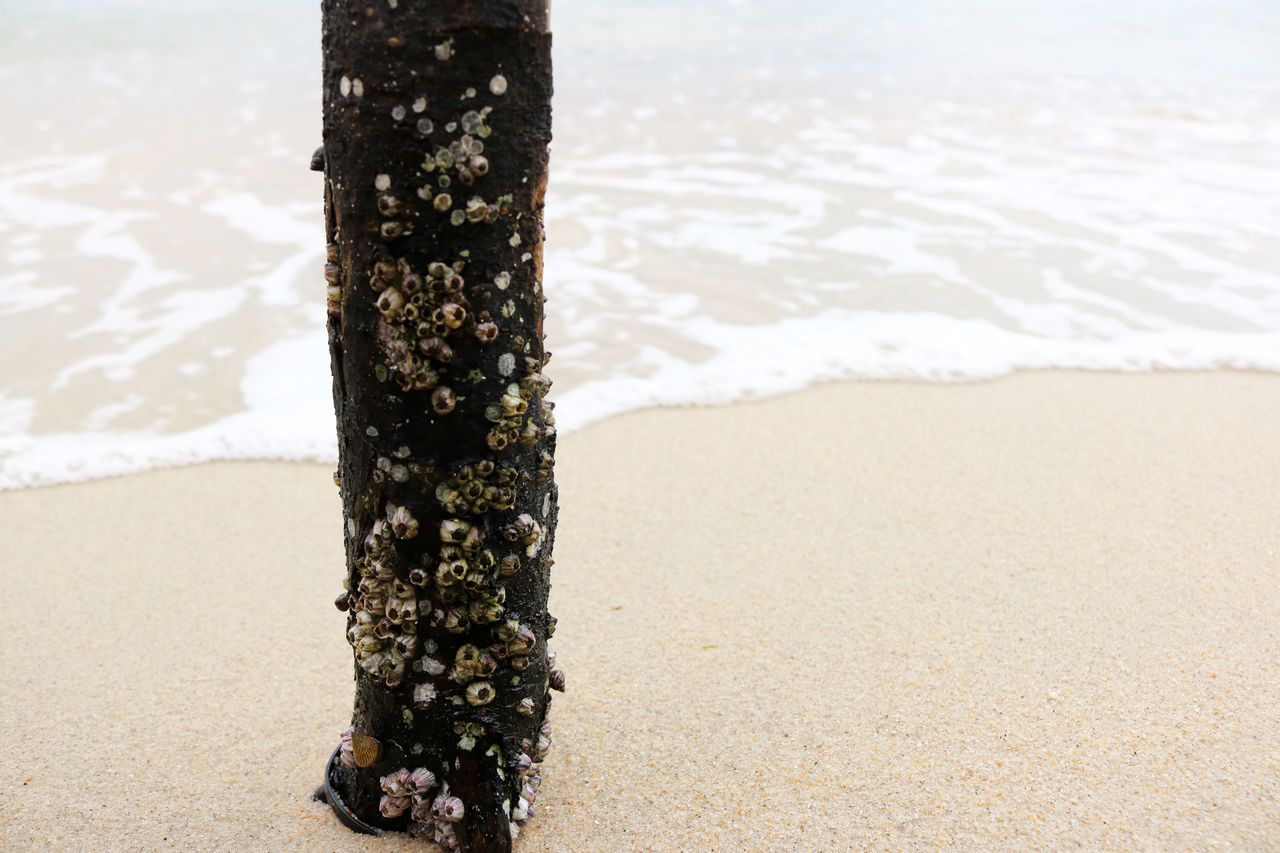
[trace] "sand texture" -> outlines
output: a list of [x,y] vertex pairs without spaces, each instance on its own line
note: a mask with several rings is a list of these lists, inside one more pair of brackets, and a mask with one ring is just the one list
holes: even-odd
[[[656,410],[618,417],[562,439],[557,470],[562,490],[552,609],[561,621],[554,644],[570,685],[553,710],[556,742],[522,851],[806,851],[946,849],[1280,849],[1280,376],[1242,373],[1116,375],[1061,372],[961,385],[866,383],[828,385],[770,401],[702,410]],[[343,577],[340,504],[328,467],[252,462],[205,465],[99,482],[0,494],[4,689],[0,690],[0,846],[7,850],[434,850],[404,837],[358,838],[309,797],[350,713],[352,668],[341,615],[331,604]]]

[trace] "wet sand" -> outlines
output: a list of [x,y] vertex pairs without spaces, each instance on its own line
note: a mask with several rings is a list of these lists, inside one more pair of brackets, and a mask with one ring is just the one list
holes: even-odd
[[[1275,849],[1280,821],[1280,376],[1238,372],[1123,375],[1044,372],[973,384],[848,383],[725,408],[644,411],[615,418],[562,438],[556,472],[562,491],[552,608],[561,621],[554,643],[570,683],[553,710],[556,741],[522,851],[796,851],[939,849]],[[0,756],[0,846],[8,850],[393,850],[431,847],[405,838],[354,836],[310,795],[351,709],[351,663],[341,615],[331,605],[343,577],[340,507],[329,467],[266,462],[209,464],[96,482],[0,494],[4,531],[0,720],[10,739]]]

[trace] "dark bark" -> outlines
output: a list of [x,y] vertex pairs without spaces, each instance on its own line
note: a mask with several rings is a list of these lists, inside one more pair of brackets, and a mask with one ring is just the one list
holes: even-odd
[[546,610],[557,495],[551,471],[555,434],[543,368],[541,262],[543,201],[550,134],[550,46],[545,0],[478,0],[438,3],[386,0],[324,0],[324,146],[312,165],[324,169],[329,259],[329,331],[340,454],[338,476],[346,521],[347,585],[337,604],[344,610],[355,657],[356,696],[352,722],[327,779],[352,816],[377,829],[406,830],[460,850],[507,851],[541,780],[539,763],[547,752],[548,688],[563,685],[546,643],[555,625]]

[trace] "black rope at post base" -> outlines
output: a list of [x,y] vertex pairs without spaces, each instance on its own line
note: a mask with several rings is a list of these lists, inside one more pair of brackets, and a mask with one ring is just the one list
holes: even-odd
[[323,785],[313,794],[314,798],[328,803],[340,821],[351,830],[368,835],[381,835],[380,830],[362,821],[349,810],[335,789],[333,774],[339,759],[340,747],[335,749],[325,769]]

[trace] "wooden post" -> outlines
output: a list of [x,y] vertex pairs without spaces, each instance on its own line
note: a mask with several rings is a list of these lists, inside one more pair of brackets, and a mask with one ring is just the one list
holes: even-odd
[[323,0],[324,145],[314,163],[325,175],[329,325],[348,574],[337,607],[347,612],[347,635],[354,652],[356,689],[353,719],[325,773],[325,795],[347,824],[363,830],[405,830],[461,851],[505,851],[529,815],[548,747],[549,688],[563,689],[563,677],[546,645],[556,623],[545,611],[558,499],[552,473],[555,436],[542,334],[542,212],[550,134],[551,69],[546,0]]

